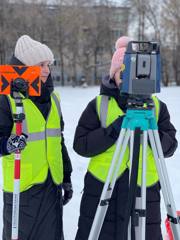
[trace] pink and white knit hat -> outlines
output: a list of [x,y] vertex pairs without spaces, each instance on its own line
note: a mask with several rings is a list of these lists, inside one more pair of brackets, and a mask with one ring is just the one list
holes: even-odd
[[116,41],[115,46],[116,51],[114,53],[111,61],[110,74],[110,78],[113,78],[116,72],[120,69],[122,64],[123,64],[124,56],[126,49],[127,46],[130,41],[132,41],[132,39],[126,36],[123,36],[121,37]]

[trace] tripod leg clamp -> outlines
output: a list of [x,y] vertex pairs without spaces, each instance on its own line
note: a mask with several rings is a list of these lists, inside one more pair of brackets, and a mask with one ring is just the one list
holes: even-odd
[[133,226],[139,226],[139,217],[146,217],[146,210],[144,209],[136,209],[134,210],[133,219]]
[[179,224],[180,222],[180,216],[179,216],[175,218],[167,214],[167,217],[169,221],[170,222],[174,224]]
[[109,199],[105,199],[100,202],[100,206],[104,206],[109,205],[110,199],[109,197]]

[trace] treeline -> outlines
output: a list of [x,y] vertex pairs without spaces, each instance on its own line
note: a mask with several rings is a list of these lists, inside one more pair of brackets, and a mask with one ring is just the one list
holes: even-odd
[[[163,82],[166,87],[173,82],[174,83],[179,86],[180,84],[180,31],[180,0],[158,0],[154,1],[144,0],[130,0],[128,2],[131,6],[131,22],[137,22],[134,28],[138,39],[155,40],[160,42],[161,46],[162,64]],[[125,0],[124,3],[127,3]]]
[[[91,0],[87,1],[77,0],[72,1],[68,0],[49,1],[51,4],[46,1],[22,1],[24,0],[16,1],[0,0],[0,63],[6,63],[12,55],[15,43],[18,37],[23,34],[28,34],[33,38],[47,44],[52,49],[55,54],[56,64],[54,71],[57,76],[60,72],[60,80],[62,85],[68,80],[73,82],[72,84],[76,85],[78,80],[82,77],[86,77],[86,80],[91,84],[95,84],[100,74],[100,70],[98,66],[104,66],[110,62],[113,49],[114,42],[118,35],[116,30],[113,30],[115,26],[114,21],[117,25],[114,14],[118,8],[114,7],[107,1],[102,1],[100,5]],[[121,28],[121,34],[127,34],[128,14],[128,8],[120,9],[121,13],[117,12],[118,15],[126,15],[122,19],[123,26]],[[115,28],[119,29],[119,25]]]
[[105,0],[96,1],[94,0],[56,0],[52,1],[42,0],[41,1],[35,0],[0,0],[0,64],[7,63],[12,55],[15,43],[19,36],[26,33],[35,39],[45,43],[52,49],[55,54],[56,62],[55,73],[59,78],[62,85],[66,84],[69,80],[72,84],[76,85],[80,79],[85,77],[89,84],[96,84],[101,76],[108,72],[110,60],[114,49],[114,43],[115,39],[122,35],[127,34],[129,28],[129,35],[141,40],[156,40],[160,42],[161,46],[163,69],[163,81],[166,86],[173,82],[180,85],[180,48],[180,0],[158,0],[154,1],[144,0],[127,0],[122,1],[121,7],[111,1]]

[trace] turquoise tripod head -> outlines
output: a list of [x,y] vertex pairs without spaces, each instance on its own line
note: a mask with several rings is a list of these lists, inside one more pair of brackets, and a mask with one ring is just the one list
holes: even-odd
[[125,117],[122,124],[122,128],[127,128],[131,130],[136,130],[134,129],[139,127],[142,131],[144,131],[149,129],[153,130],[157,130],[158,128],[157,126],[155,113],[153,100],[149,98],[147,99],[143,99],[143,98],[137,101],[138,100],[131,98],[128,102],[128,109],[127,109]]

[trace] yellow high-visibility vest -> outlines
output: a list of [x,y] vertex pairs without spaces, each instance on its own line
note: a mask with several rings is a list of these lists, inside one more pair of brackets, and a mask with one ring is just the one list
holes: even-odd
[[[25,119],[23,122],[23,133],[28,134],[27,145],[24,150],[21,151],[21,165],[20,188],[20,192],[24,191],[28,189],[34,185],[42,183],[46,180],[48,171],[49,168],[53,180],[56,185],[62,183],[63,177],[63,166],[61,146],[61,133],[60,120],[61,116],[60,105],[60,100],[57,94],[53,93],[51,97],[51,108],[46,121],[43,116],[39,110],[33,102],[29,99],[23,100],[23,110],[25,114]],[[3,172],[3,178],[4,182],[3,187],[4,191],[9,192],[13,192],[14,166],[14,153],[9,155],[3,156],[2,160]],[[8,97],[12,113],[16,113],[16,107],[14,99],[9,96]],[[13,127],[12,133],[15,133],[15,123]]]
[[[114,144],[114,145],[107,149],[106,151],[91,158],[88,168],[88,171],[99,180],[105,183],[111,163],[116,148],[116,144]],[[96,99],[97,109],[98,115],[101,122],[101,113],[102,99],[105,97],[108,99],[104,105],[108,105],[105,107],[106,115],[104,126],[105,127],[107,127],[116,120],[119,116],[123,116],[124,112],[121,110],[116,101],[113,97],[110,97],[99,95]],[[150,186],[154,184],[158,181],[158,175],[156,170],[155,161],[152,150],[151,150],[150,146],[147,146],[147,163],[146,182],[146,186]],[[127,147],[119,170],[118,173],[118,177],[120,177],[127,168],[129,168],[130,164],[129,157],[129,147]],[[142,146],[140,146],[139,166],[138,175],[138,185],[141,185],[142,165]],[[154,102],[155,108],[156,121],[157,119],[158,121],[159,111],[159,100],[154,95],[152,98]]]

